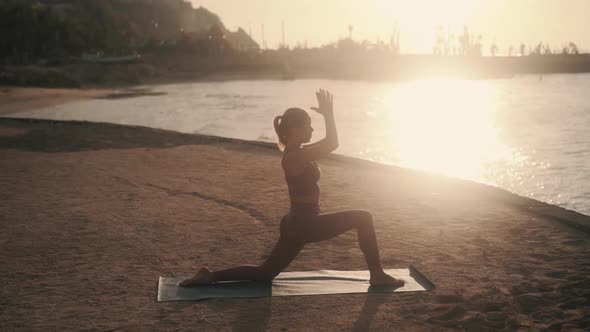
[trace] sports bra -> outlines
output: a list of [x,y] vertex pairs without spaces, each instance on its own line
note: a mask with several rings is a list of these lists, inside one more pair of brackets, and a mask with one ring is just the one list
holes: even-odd
[[314,162],[309,162],[304,168],[302,173],[294,176],[290,176],[284,175],[288,186],[289,194],[291,198],[298,196],[303,196],[318,195],[320,190],[317,181],[319,180],[321,172],[319,166]]

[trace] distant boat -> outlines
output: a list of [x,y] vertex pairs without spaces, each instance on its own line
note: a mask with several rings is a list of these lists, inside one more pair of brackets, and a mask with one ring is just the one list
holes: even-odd
[[134,51],[131,55],[113,56],[105,56],[101,53],[91,54],[86,54],[86,53],[82,55],[82,61],[96,63],[108,64],[127,63],[139,62],[141,59],[141,55]]

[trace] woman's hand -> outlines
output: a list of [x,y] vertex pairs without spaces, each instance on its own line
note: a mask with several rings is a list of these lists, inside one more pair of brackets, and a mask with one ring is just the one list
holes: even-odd
[[309,107],[313,110],[323,115],[323,116],[332,115],[333,113],[333,95],[329,92],[326,90],[320,89],[317,93],[316,91],[316,95],[318,102],[318,107]]

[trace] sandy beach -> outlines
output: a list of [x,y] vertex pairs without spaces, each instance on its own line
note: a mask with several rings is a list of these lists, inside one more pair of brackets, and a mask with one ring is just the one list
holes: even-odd
[[51,106],[62,104],[72,101],[91,98],[96,98],[108,95],[113,90],[109,89],[79,89],[57,88],[38,88],[34,87],[30,88],[14,87],[0,87],[0,116],[25,110]]
[[135,97],[161,95],[166,93],[155,91],[147,87],[139,88],[135,87],[107,88],[84,88],[80,89],[58,88],[22,87],[0,87],[0,116],[5,116],[27,110],[54,106],[85,99],[110,99],[131,98]]
[[[417,266],[437,287],[431,292],[380,294],[352,294],[249,299],[218,299],[190,302],[156,302],[158,276],[189,275],[203,264],[215,269],[242,263],[258,264],[267,256],[278,237],[278,224],[289,206],[286,186],[280,166],[281,153],[271,144],[185,134],[147,128],[77,122],[0,119],[0,221],[1,263],[0,330],[6,331],[55,330],[265,330],[282,331],[305,330],[378,330],[399,331],[458,330],[481,331],[504,330],[590,330],[590,217],[482,185],[335,155],[320,161],[323,213],[349,209],[367,209],[373,214],[384,267],[391,268]],[[324,269],[355,270],[367,269],[353,231],[330,241],[308,245],[286,271],[299,271]]]

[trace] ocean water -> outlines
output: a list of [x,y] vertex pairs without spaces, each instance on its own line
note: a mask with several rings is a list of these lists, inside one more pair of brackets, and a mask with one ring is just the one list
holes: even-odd
[[315,131],[311,142],[325,137],[323,117],[308,108],[317,104],[314,91],[322,87],[334,93],[335,115],[340,143],[335,153],[472,180],[501,187],[513,192],[590,215],[590,74],[568,74],[563,75],[527,76],[493,80],[466,80],[445,78],[395,83],[323,80],[198,82],[155,86],[151,88],[166,95],[110,100],[89,100],[13,114],[7,116],[70,120],[81,120],[140,125],[190,133],[196,133],[262,141],[276,142],[271,120],[289,107],[300,107],[309,110]]

